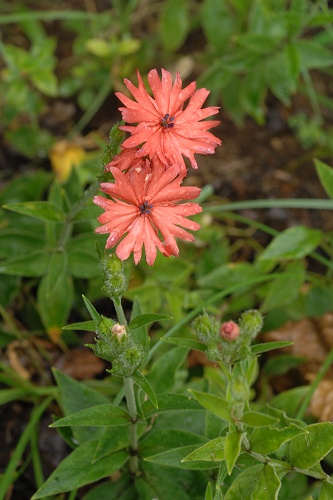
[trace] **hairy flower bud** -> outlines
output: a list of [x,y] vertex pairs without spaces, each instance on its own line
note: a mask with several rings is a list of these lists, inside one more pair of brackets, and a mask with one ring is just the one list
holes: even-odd
[[193,321],[192,326],[196,333],[199,340],[205,344],[209,345],[216,344],[218,337],[219,326],[215,318],[208,315],[205,311],[205,313],[199,316]]
[[241,317],[239,321],[240,331],[241,329],[241,335],[244,340],[248,342],[254,339],[258,334],[261,330],[263,325],[263,320],[262,316],[259,311],[255,310],[249,310],[244,312]]
[[106,294],[111,300],[119,300],[119,299],[127,289],[127,279],[124,273],[124,264],[116,255],[112,254],[108,255],[105,251],[100,258],[100,267],[103,273],[104,277],[104,283],[103,290]]
[[240,329],[238,325],[233,321],[228,321],[223,323],[222,322],[220,329],[220,336],[224,339],[228,341],[232,341],[236,340],[239,336],[240,332]]

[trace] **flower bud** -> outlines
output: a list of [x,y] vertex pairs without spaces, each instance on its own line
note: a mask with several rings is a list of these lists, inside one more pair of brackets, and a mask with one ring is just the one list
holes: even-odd
[[100,267],[103,273],[104,277],[104,283],[103,290],[106,294],[111,300],[119,300],[119,299],[127,289],[127,279],[124,273],[124,266],[123,261],[118,258],[115,254],[107,254],[105,251],[100,258]]
[[236,340],[239,336],[240,332],[240,329],[238,325],[233,321],[228,321],[223,323],[222,322],[220,329],[220,334],[222,338],[228,341],[232,341]]
[[120,342],[118,343],[122,343],[127,340],[128,334],[125,326],[118,323],[111,328],[111,334],[115,336],[115,338]]
[[219,326],[216,319],[206,313],[204,313],[196,318],[193,322],[192,326],[196,333],[199,340],[204,343],[208,345],[215,344],[218,339],[218,330]]
[[263,325],[263,320],[262,316],[259,311],[255,310],[250,310],[243,313],[241,317],[239,322],[241,333],[241,335],[245,340],[250,341],[254,339],[261,330]]

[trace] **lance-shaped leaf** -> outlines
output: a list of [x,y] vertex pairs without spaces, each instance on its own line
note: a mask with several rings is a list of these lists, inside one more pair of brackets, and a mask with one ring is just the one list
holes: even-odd
[[310,425],[304,429],[305,433],[297,436],[291,441],[290,450],[290,461],[293,467],[304,470],[312,467],[325,457],[333,448],[333,424],[329,422],[323,422]]
[[28,216],[35,218],[46,220],[54,222],[61,222],[65,219],[65,215],[63,211],[58,207],[52,203],[45,201],[30,201],[28,202],[16,203],[5,205],[2,207],[8,210]]
[[66,416],[51,424],[50,427],[79,426],[111,426],[126,425],[131,421],[129,414],[121,408],[117,406],[109,404],[101,404],[86,408]]
[[232,419],[230,415],[230,408],[228,402],[224,399],[219,397],[212,394],[202,392],[193,390],[189,391],[198,402],[205,408],[218,417],[225,421],[232,422]]
[[322,238],[322,232],[318,230],[299,225],[300,226],[293,226],[278,234],[267,247],[261,255],[259,260],[274,260],[295,259],[299,259],[314,251],[319,244]]
[[62,328],[64,330],[74,330],[91,331],[91,332],[96,330],[96,326],[94,321],[90,320],[89,321],[85,321],[71,324],[67,325]]
[[319,160],[315,159],[314,161],[318,177],[319,177],[320,181],[328,196],[332,199],[333,199],[333,168]]
[[131,378],[133,378],[137,384],[147,395],[152,403],[155,407],[156,408],[158,408],[158,403],[156,395],[153,389],[147,379],[138,371],[137,371],[131,375]]
[[252,467],[248,468],[238,475],[225,495],[224,500],[236,500],[244,498],[250,500],[275,500],[279,497],[277,496],[281,486],[281,483],[275,471],[274,467],[269,464],[259,464]]
[[181,462],[196,461],[207,461],[211,462],[220,461],[224,460],[225,456],[224,450],[225,446],[225,437],[218,437],[201,446],[194,451],[187,455]]
[[251,427],[264,427],[273,425],[278,423],[279,419],[266,414],[254,411],[250,411],[243,414],[243,416],[242,421],[247,425]]
[[[198,402],[198,401],[185,395],[169,393],[158,394],[157,400],[158,404],[158,414],[167,413],[173,411],[204,411],[204,408]],[[147,400],[142,405],[142,411],[146,419],[156,414],[156,408],[151,402]]]
[[270,342],[252,345],[251,348],[252,353],[256,354],[260,354],[266,352],[276,349],[287,347],[294,344],[292,343],[294,342],[284,341],[273,341],[275,342]]
[[193,469],[191,470],[210,469],[215,468],[219,466],[219,464],[211,461],[191,461],[183,462],[184,458],[188,456],[192,452],[196,449],[196,445],[191,445],[172,449],[162,453],[148,457],[146,460],[150,462],[158,463],[162,465],[175,467],[183,469]]
[[89,300],[88,298],[83,295],[82,296],[82,297],[84,301],[90,315],[93,320],[97,325],[100,319],[100,315],[92,304]]
[[328,483],[327,481],[323,481],[322,484],[322,485],[318,499],[319,500],[331,500],[333,497],[333,484]]
[[232,431],[227,433],[225,440],[225,446],[224,453],[227,466],[228,474],[230,475],[237,460],[241,452],[241,445],[243,434],[237,431]]
[[33,495],[32,500],[43,498],[74,490],[83,486],[94,482],[109,476],[120,469],[126,462],[128,458],[128,453],[124,451],[120,451],[109,455],[95,462],[91,462],[97,444],[96,439],[82,444],[63,460],[55,471],[51,475],[40,489]]
[[291,440],[296,436],[302,434],[306,431],[295,425],[291,424],[290,426],[283,429],[271,428],[258,428],[254,429],[251,435],[250,440],[250,445],[251,449],[257,453],[264,454],[269,454],[274,452],[279,449],[282,444],[287,442]]

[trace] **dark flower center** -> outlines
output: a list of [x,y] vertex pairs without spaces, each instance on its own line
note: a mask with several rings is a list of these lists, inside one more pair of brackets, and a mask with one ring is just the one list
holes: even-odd
[[148,202],[149,201],[145,201],[139,206],[140,214],[151,214],[152,208],[153,210],[153,205]]
[[174,121],[175,117],[173,116],[168,115],[170,114],[164,114],[166,115],[162,118],[161,119],[161,126],[166,129],[174,127]]

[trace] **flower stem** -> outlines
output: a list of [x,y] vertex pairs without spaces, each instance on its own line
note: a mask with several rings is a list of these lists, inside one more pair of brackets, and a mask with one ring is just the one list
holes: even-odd
[[127,405],[131,420],[129,431],[130,443],[130,450],[129,469],[132,474],[135,474],[138,470],[138,448],[137,425],[137,412],[134,391],[134,381],[128,377],[124,377],[124,384],[125,394]]
[[[134,387],[134,381],[129,377],[123,377],[124,385],[124,389],[128,410],[131,420],[129,431],[130,447],[129,471],[134,475],[138,470],[138,448],[137,425],[137,410],[135,398]],[[116,300],[114,298],[113,302],[116,312],[119,323],[123,325],[127,326],[127,322],[122,305],[120,299]]]

